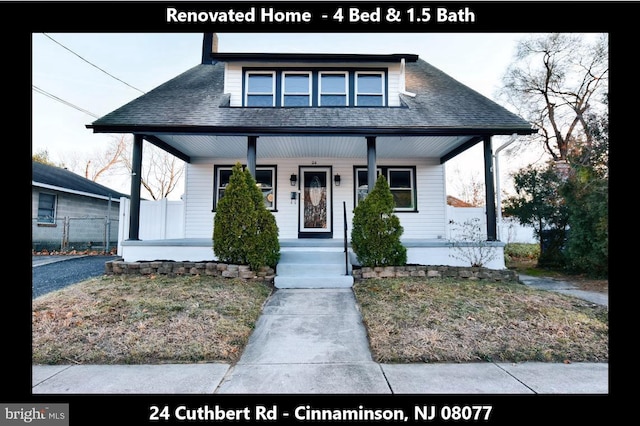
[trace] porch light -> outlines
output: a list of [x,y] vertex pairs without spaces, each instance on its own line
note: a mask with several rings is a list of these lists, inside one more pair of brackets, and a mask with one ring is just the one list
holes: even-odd
[[291,186],[296,186],[297,182],[297,175],[295,174],[291,174],[290,179]]
[[341,176],[338,174],[337,173],[334,177],[334,182],[336,186],[340,186],[341,180]]

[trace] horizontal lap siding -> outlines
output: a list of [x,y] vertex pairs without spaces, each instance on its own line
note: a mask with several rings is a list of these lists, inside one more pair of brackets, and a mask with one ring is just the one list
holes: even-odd
[[213,234],[213,215],[212,211],[213,203],[213,168],[211,163],[207,162],[197,162],[186,165],[186,189],[185,204],[185,238],[212,238]]
[[[225,86],[224,92],[230,94],[230,106],[235,107],[241,107],[243,102],[242,79],[242,70],[243,66],[255,67],[259,65],[264,67],[264,64],[248,63],[243,64],[235,63],[226,63]],[[388,105],[391,107],[396,107],[400,105],[399,95],[400,83],[400,65],[396,64],[391,65],[385,64],[373,64],[374,67],[379,68],[388,67]],[[364,70],[371,66],[354,63],[348,64],[328,63],[321,66],[324,67],[354,69],[360,68]],[[313,69],[319,66],[301,63],[299,64],[270,64],[266,67],[280,68],[278,67],[286,67],[304,69]]]
[[[377,164],[387,166],[416,166],[418,213],[397,212],[404,230],[403,238],[433,239],[440,237],[445,238],[445,200],[443,167],[435,161],[426,160],[420,163],[413,160],[397,160],[389,161],[380,158]],[[212,211],[214,189],[213,184],[214,165],[227,165],[234,164],[236,160],[222,159],[215,162],[211,159],[187,165],[187,194],[185,202],[185,238],[211,238],[213,231],[213,215]],[[257,166],[277,165],[277,211],[273,213],[278,225],[280,238],[298,238],[298,212],[300,200],[298,185],[294,187],[290,185],[290,174],[299,175],[299,166],[312,166],[310,159],[287,158],[285,159],[258,159]],[[340,187],[333,186],[333,238],[342,240],[344,223],[343,216],[343,202],[346,203],[348,230],[350,234],[352,224],[354,203],[354,174],[353,165],[366,166],[366,159],[354,162],[354,159],[322,158],[313,158],[317,166],[331,166],[333,175],[339,174],[342,178]],[[298,193],[294,204],[291,200],[291,191]]]

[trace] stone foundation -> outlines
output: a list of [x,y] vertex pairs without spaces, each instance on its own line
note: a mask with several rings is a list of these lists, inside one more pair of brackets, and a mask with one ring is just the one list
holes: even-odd
[[502,270],[495,270],[482,267],[437,266],[413,265],[405,266],[369,267],[354,268],[352,273],[354,280],[378,278],[416,277],[437,278],[467,279],[472,280],[482,280],[508,282],[518,282],[519,277],[515,271],[506,269]]
[[212,262],[187,262],[165,261],[150,261],[128,262],[117,260],[105,263],[105,274],[110,275],[149,275],[156,274],[172,276],[187,275],[203,275],[228,278],[254,279],[258,280],[271,281],[275,277],[275,272],[272,268],[264,267],[257,271],[253,271],[246,265],[240,265]]

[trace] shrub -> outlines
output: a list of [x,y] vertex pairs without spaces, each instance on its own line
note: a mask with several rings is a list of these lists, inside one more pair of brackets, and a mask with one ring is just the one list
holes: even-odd
[[223,197],[218,202],[214,221],[213,244],[214,252],[220,261],[230,263],[248,265],[255,271],[263,266],[274,267],[279,259],[280,251],[277,225],[273,216],[264,205],[261,191],[257,188],[255,180],[248,171],[243,169],[239,162],[235,164]]
[[472,218],[460,223],[454,223],[454,227],[456,231],[456,235],[459,235],[458,240],[453,241],[454,252],[450,256],[469,263],[473,267],[482,267],[495,258],[497,254],[491,242],[487,241],[486,236],[482,229],[479,218]]
[[384,176],[380,175],[373,189],[358,205],[354,211],[353,226],[351,236],[351,244],[361,266],[401,266],[406,264],[407,258],[406,249],[402,244],[400,240],[403,230],[398,217],[393,212],[395,206],[392,193]]
[[522,259],[537,260],[540,254],[540,248],[539,244],[523,243],[507,243],[504,248],[504,252],[505,256],[510,258],[517,259]]

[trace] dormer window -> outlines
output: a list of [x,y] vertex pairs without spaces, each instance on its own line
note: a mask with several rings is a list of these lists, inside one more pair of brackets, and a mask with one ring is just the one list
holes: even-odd
[[344,72],[319,72],[319,106],[348,106],[348,73]]
[[245,105],[252,107],[271,107],[275,106],[275,72],[247,72],[246,85],[246,94]]
[[356,96],[356,106],[382,106],[385,104],[384,95],[384,76],[382,72],[356,72],[355,86]]
[[311,82],[312,80],[310,72],[283,72],[282,106],[289,107],[298,107],[311,106]]
[[253,68],[244,70],[242,85],[244,91],[243,106],[250,107],[386,107],[388,94],[387,81],[387,70],[376,68],[343,69],[330,67],[312,69],[298,68],[278,68],[273,69]]

